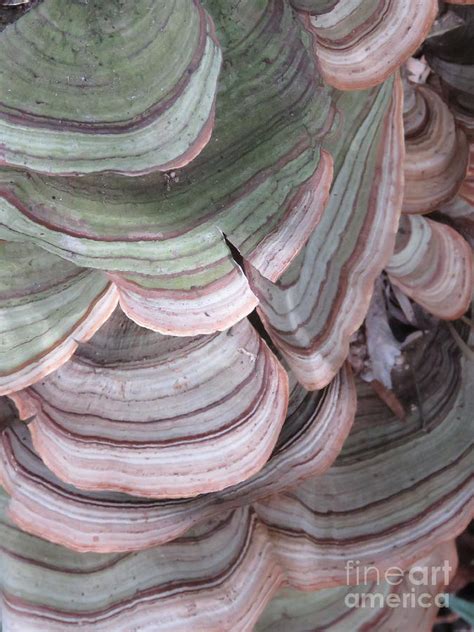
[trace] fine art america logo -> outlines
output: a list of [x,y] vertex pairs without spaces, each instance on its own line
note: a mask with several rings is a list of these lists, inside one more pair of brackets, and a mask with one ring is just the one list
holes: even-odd
[[448,594],[436,592],[438,587],[448,585],[452,568],[448,561],[444,561],[443,566],[426,566],[420,565],[414,566],[407,572],[396,566],[392,566],[381,572],[377,567],[361,565],[359,560],[348,560],[345,565],[346,573],[346,584],[351,587],[351,591],[345,594],[345,605],[349,608],[414,608],[449,607]]

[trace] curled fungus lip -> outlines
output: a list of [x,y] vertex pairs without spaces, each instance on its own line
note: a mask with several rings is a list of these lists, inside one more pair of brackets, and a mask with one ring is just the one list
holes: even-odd
[[403,212],[407,214],[432,212],[455,197],[465,177],[468,163],[469,148],[466,136],[463,130],[456,126],[455,120],[447,105],[435,91],[427,86],[415,86],[405,83],[406,99],[411,106],[405,108],[404,120],[406,133],[405,182],[405,192],[403,202]]
[[431,313],[441,319],[452,320],[459,318],[467,311],[471,302],[473,287],[472,264],[472,251],[470,246],[458,232],[448,226],[419,215],[411,215],[402,217],[394,253],[386,267],[391,282]]
[[415,52],[427,35],[436,16],[438,6],[436,0],[387,0],[375,3],[370,0],[340,0],[336,2],[303,1],[295,0],[294,4],[297,8],[309,12],[303,14],[305,25],[314,36],[314,45],[319,67],[327,83],[341,90],[358,90],[372,87],[382,82],[395,72],[402,63]]

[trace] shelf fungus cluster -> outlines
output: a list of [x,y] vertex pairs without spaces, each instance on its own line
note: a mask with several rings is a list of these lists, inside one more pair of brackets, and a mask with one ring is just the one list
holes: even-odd
[[[474,6],[440,7],[435,0],[182,0],[167,3],[146,0],[0,0],[0,557],[1,625],[4,632],[125,631],[375,630],[388,629],[429,630],[451,576],[441,575],[425,589],[409,584],[413,568],[458,565],[454,541],[473,517],[474,364],[469,344],[473,282],[474,194],[473,57],[467,43],[474,29]],[[427,81],[413,83],[403,66],[412,54],[428,61]],[[431,29],[441,10],[457,15],[453,29]],[[399,584],[377,580],[392,567],[399,567]],[[389,602],[408,594],[416,604],[394,610]],[[377,594],[382,606],[358,607],[355,601]]]

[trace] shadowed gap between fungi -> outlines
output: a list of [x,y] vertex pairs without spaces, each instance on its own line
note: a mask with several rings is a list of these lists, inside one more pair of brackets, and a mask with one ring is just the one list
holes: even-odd
[[[267,345],[279,359],[280,355],[264,326],[262,321],[255,308],[247,317],[250,323]],[[236,264],[247,278],[245,271],[244,258],[238,249],[229,239],[226,234],[222,232],[224,240],[230,252],[232,258]]]

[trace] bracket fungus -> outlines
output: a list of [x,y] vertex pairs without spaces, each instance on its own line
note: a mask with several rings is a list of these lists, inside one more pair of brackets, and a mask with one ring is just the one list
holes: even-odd
[[473,288],[473,258],[472,249],[459,233],[450,227],[421,216],[404,216],[401,222],[393,255],[386,267],[389,277],[394,284],[428,311],[441,319],[452,320],[459,318],[467,311],[471,303]]
[[142,499],[112,492],[86,492],[62,481],[47,468],[33,448],[29,431],[19,420],[16,412],[6,399],[0,401],[0,424],[4,427],[0,447],[0,481],[11,497],[8,506],[8,515],[24,530],[74,550],[104,553],[138,550],[162,544],[184,534],[191,527],[207,519],[221,515],[224,509],[232,509],[278,492],[306,478],[320,474],[332,464],[349,432],[355,413],[355,389],[349,369],[344,369],[325,391],[308,393],[295,382],[291,388],[288,413],[273,453],[257,474],[221,491],[173,500]]
[[470,143],[470,156],[467,174],[460,188],[457,196],[450,202],[444,205],[440,206],[439,210],[442,217],[449,218],[449,221],[458,232],[468,241],[472,248],[474,245],[474,142]]
[[335,104],[342,122],[336,133],[327,139],[327,150],[334,155],[335,165],[334,180],[326,209],[303,250],[276,283],[271,283],[250,266],[246,267],[253,290],[259,299],[258,311],[274,343],[281,352],[302,384],[309,388],[321,388],[329,383],[347,357],[350,337],[363,321],[368,307],[374,282],[387,261],[393,246],[400,214],[403,192],[403,170],[402,89],[400,79],[396,78],[366,92],[335,93]]
[[335,114],[329,90],[323,86],[306,43],[307,35],[287,4],[281,0],[256,4],[250,1],[216,8],[214,21],[226,55],[227,71],[221,74],[215,126],[212,141],[186,169],[136,178],[100,173],[83,177],[55,177],[7,168],[0,169],[0,237],[12,241],[27,240],[77,264],[109,271],[118,287],[125,311],[140,324],[170,335],[207,334],[230,327],[254,309],[257,301],[229,247],[228,242],[265,277],[275,282],[299,252],[323,213],[332,179],[332,156],[322,148],[322,141],[335,124]]
[[182,167],[193,159],[209,141],[213,125],[215,99],[221,56],[212,21],[198,0],[184,0],[179,4],[157,3],[150,0],[136,0],[133,4],[122,0],[105,3],[95,0],[65,4],[60,0],[47,0],[4,31],[0,44],[0,55],[4,61],[0,70],[0,133],[2,140],[0,159],[2,163],[48,173],[87,173],[105,171],[136,174]]
[[288,400],[288,381],[284,369],[246,319],[225,333],[187,338],[167,337],[139,327],[118,313],[87,343],[81,346],[70,360],[58,370],[25,390],[11,394],[23,419],[31,418],[29,425],[35,447],[47,465],[63,480],[83,489],[128,492],[138,496],[174,498],[218,490],[241,481],[258,471],[271,453],[286,415]]
[[[61,632],[79,628],[85,632],[149,632],[301,630],[430,630],[437,612],[433,600],[449,579],[410,589],[409,574],[418,565],[457,564],[454,541],[474,516],[473,472],[474,408],[472,328],[474,217],[474,55],[474,7],[471,1],[403,0],[0,0],[0,624],[4,632]],[[430,599],[429,607],[391,608],[389,601],[406,596]],[[349,607],[347,598],[385,598],[380,608]],[[378,582],[378,575],[398,567],[401,583]],[[350,560],[371,569],[360,578]]]
[[405,192],[403,202],[403,213],[428,213],[437,209],[440,205],[453,199],[458,191],[465,177],[468,163],[469,147],[464,131],[456,126],[455,120],[447,105],[435,91],[426,86],[411,86],[407,81],[404,88],[407,93],[405,100],[406,108],[404,116],[406,150],[405,165]]
[[69,359],[76,349],[79,342],[86,342],[113,312],[118,300],[117,292],[110,281],[98,271],[78,267],[30,244],[22,244],[0,241],[0,396],[27,386],[49,374]]
[[[441,546],[444,552],[453,550],[442,544],[460,532],[470,517],[470,473],[464,468],[472,447],[466,444],[466,423],[472,423],[468,408],[472,399],[472,370],[459,396],[460,359],[452,340],[443,328],[434,335],[439,337],[438,355],[427,362],[426,354],[433,355],[433,347],[423,341],[416,366],[432,369],[435,359],[441,368],[439,374],[427,369],[421,376],[427,426],[421,429],[416,413],[404,424],[387,416],[387,411],[375,395],[362,390],[362,408],[341,456],[327,473],[309,480],[294,491],[275,494],[250,506],[229,510],[224,505],[216,518],[208,519],[171,542],[136,553],[77,553],[20,531],[7,518],[8,498],[2,494],[2,588],[4,624],[10,629],[33,630],[41,625],[56,631],[79,625],[89,630],[125,629],[136,626],[151,629],[157,624],[166,630],[182,630],[191,625],[211,629],[251,629],[266,605],[284,584],[297,588],[343,586],[346,581],[345,563],[355,555],[385,570],[393,562],[405,571],[422,556]],[[373,480],[374,472],[380,473],[378,486],[367,487],[367,480]],[[421,462],[417,455],[422,448],[425,457]],[[398,547],[393,546],[395,535],[400,538]],[[322,533],[314,539],[319,527]]]
[[[291,586],[306,591],[347,584],[346,561],[350,559],[382,570],[394,565],[407,568],[419,557],[427,554],[441,543],[462,532],[471,519],[474,506],[472,461],[474,444],[473,387],[474,373],[472,363],[466,363],[462,373],[459,349],[444,325],[418,343],[411,364],[417,377],[416,389],[409,369],[395,391],[417,403],[403,423],[391,413],[370,386],[359,382],[357,415],[349,437],[334,464],[325,474],[309,479],[294,489],[255,503],[256,511],[268,529]],[[353,575],[349,583],[357,583]]]
[[437,2],[433,0],[383,0],[376,2],[369,0],[344,0],[324,2],[308,0],[304,2],[294,1],[297,8],[305,10],[305,22],[315,37],[314,45],[320,69],[326,81],[340,90],[359,90],[374,86],[384,81],[418,48],[428,34],[437,13]]

